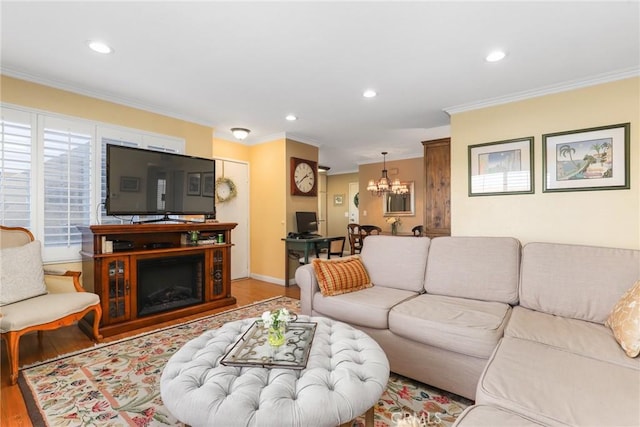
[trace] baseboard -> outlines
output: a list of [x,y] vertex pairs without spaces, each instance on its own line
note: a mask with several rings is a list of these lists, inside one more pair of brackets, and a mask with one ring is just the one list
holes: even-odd
[[[279,285],[284,287],[285,283],[284,279],[277,278],[269,276],[262,275],[251,273],[250,276],[253,279],[259,280],[270,283]],[[295,279],[291,279],[289,284],[296,284]]]

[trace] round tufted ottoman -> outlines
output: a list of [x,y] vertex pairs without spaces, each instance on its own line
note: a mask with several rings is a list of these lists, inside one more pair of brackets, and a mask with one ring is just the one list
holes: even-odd
[[385,354],[378,344],[366,334],[343,323],[320,317],[299,316],[299,320],[305,322],[318,322],[307,365],[304,370],[252,367],[235,367],[219,365],[220,360],[256,319],[248,319],[228,323],[218,329],[211,330],[190,341],[170,358],[164,370],[161,379],[161,395],[165,406],[180,421],[192,426],[299,426],[304,427],[337,426],[367,412],[367,424],[373,424],[373,407],[386,388],[389,375],[389,364]]

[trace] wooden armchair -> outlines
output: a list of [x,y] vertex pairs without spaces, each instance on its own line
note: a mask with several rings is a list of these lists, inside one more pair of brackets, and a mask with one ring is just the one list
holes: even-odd
[[93,336],[96,341],[100,341],[99,326],[102,314],[99,297],[95,294],[84,290],[79,280],[81,273],[72,271],[57,273],[45,271],[42,266],[39,242],[34,243],[34,238],[31,232],[25,228],[0,226],[0,249],[2,249],[2,290],[0,294],[0,334],[6,344],[10,373],[10,384],[16,384],[18,376],[19,341],[22,335],[34,331],[38,331],[38,337],[41,341],[43,331],[56,329],[78,321],[91,311],[95,311],[93,322]]

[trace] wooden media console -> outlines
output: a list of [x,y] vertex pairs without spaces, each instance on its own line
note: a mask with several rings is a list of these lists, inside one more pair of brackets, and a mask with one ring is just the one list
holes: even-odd
[[[230,276],[231,248],[231,230],[236,227],[237,223],[201,223],[167,224],[149,223],[151,224],[99,225],[79,228],[82,233],[83,282],[86,289],[100,296],[103,314],[100,331],[103,336],[110,336],[220,307],[236,304],[236,299],[231,295]],[[199,242],[194,244],[186,236],[196,230],[199,235]],[[85,319],[79,324],[85,330],[92,319]]]

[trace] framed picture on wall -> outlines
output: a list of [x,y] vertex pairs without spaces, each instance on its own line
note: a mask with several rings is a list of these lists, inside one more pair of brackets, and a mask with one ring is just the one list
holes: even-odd
[[333,198],[334,204],[335,206],[339,206],[343,205],[344,201],[344,194],[334,194]]
[[468,147],[469,191],[469,196],[505,195],[514,194],[530,194],[534,193],[533,174],[533,137],[524,138],[472,145]]
[[613,125],[547,134],[542,135],[543,175],[543,192],[581,191],[630,189],[629,153],[630,147],[630,123]]

